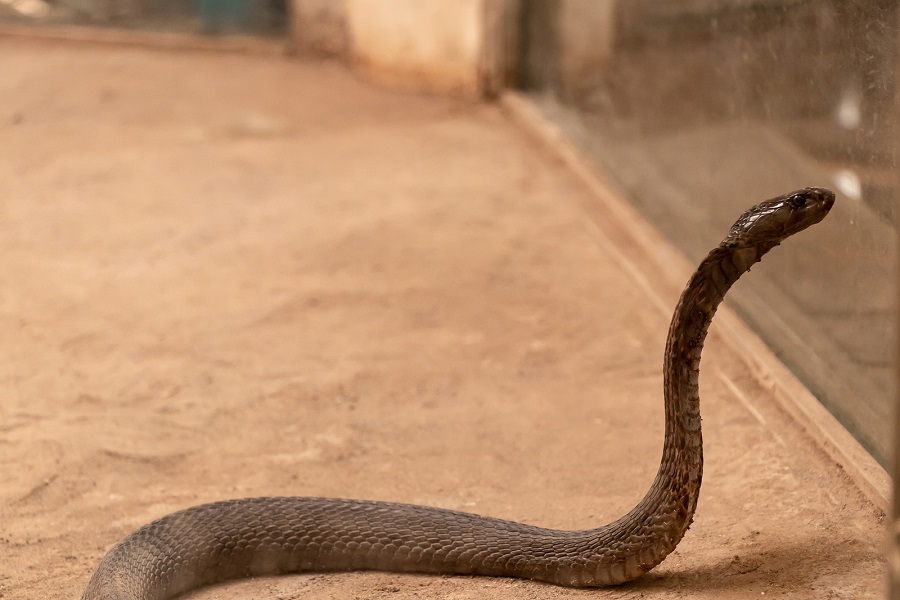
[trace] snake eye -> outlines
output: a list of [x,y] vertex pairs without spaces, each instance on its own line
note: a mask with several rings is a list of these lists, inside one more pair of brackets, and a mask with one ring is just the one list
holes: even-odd
[[807,200],[805,196],[799,195],[791,195],[788,199],[791,208],[795,210],[801,208],[805,205]]

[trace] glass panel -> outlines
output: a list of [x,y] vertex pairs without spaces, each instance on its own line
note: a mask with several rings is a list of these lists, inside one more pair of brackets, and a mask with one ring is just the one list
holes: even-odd
[[10,23],[34,25],[86,25],[212,34],[248,32],[265,35],[283,35],[287,26],[287,0],[0,0],[0,23]]
[[695,262],[701,259],[742,210],[761,200],[805,186],[829,187],[839,193],[833,214],[820,225],[788,242],[791,251],[774,252],[729,298],[742,315],[821,400],[884,465],[890,457],[894,377],[897,208],[893,165],[895,114],[894,92],[897,12],[896,2],[820,0],[526,0],[524,7],[524,84],[541,106],[624,189],[636,206]]

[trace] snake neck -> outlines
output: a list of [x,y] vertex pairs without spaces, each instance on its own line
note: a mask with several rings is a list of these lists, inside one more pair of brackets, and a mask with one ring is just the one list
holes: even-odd
[[683,291],[674,313],[667,339],[664,366],[665,439],[661,464],[653,484],[644,499],[623,519],[632,521],[627,528],[644,527],[653,522],[656,535],[652,542],[654,559],[659,562],[677,545],[690,525],[697,505],[702,476],[703,459],[700,409],[699,404],[699,366],[704,342],[714,314],[730,287],[777,243],[770,243],[747,247],[738,247],[726,241],[709,253],[699,266]]

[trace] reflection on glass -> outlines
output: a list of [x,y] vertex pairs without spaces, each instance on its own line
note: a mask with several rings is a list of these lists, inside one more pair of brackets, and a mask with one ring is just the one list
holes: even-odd
[[617,182],[645,215],[696,262],[719,231],[729,226],[735,215],[754,202],[805,186],[832,187],[840,196],[831,217],[802,238],[791,241],[793,251],[776,254],[735,293],[733,305],[832,412],[885,464],[890,456],[894,377],[896,227],[898,220],[893,163],[895,115],[896,3],[883,1],[717,0],[554,0],[525,1],[525,85],[543,107]]

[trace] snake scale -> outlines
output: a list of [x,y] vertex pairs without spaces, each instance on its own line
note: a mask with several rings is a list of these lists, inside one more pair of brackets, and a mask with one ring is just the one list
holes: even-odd
[[199,586],[234,578],[305,571],[374,570],[519,577],[578,587],[612,585],[632,580],[656,566],[675,548],[690,525],[697,505],[702,473],[702,445],[698,385],[701,351],[712,317],[729,288],[767,252],[788,237],[825,218],[836,196],[826,189],[806,188],[761,203],[742,214],[725,239],[703,260],[683,291],[671,322],[664,357],[665,440],[660,469],[646,496],[625,516],[596,530],[560,531],[456,511],[397,503],[302,497],[271,497],[231,500],[197,506],[162,517],[125,537],[106,554],[87,586],[82,600],[164,600]]

